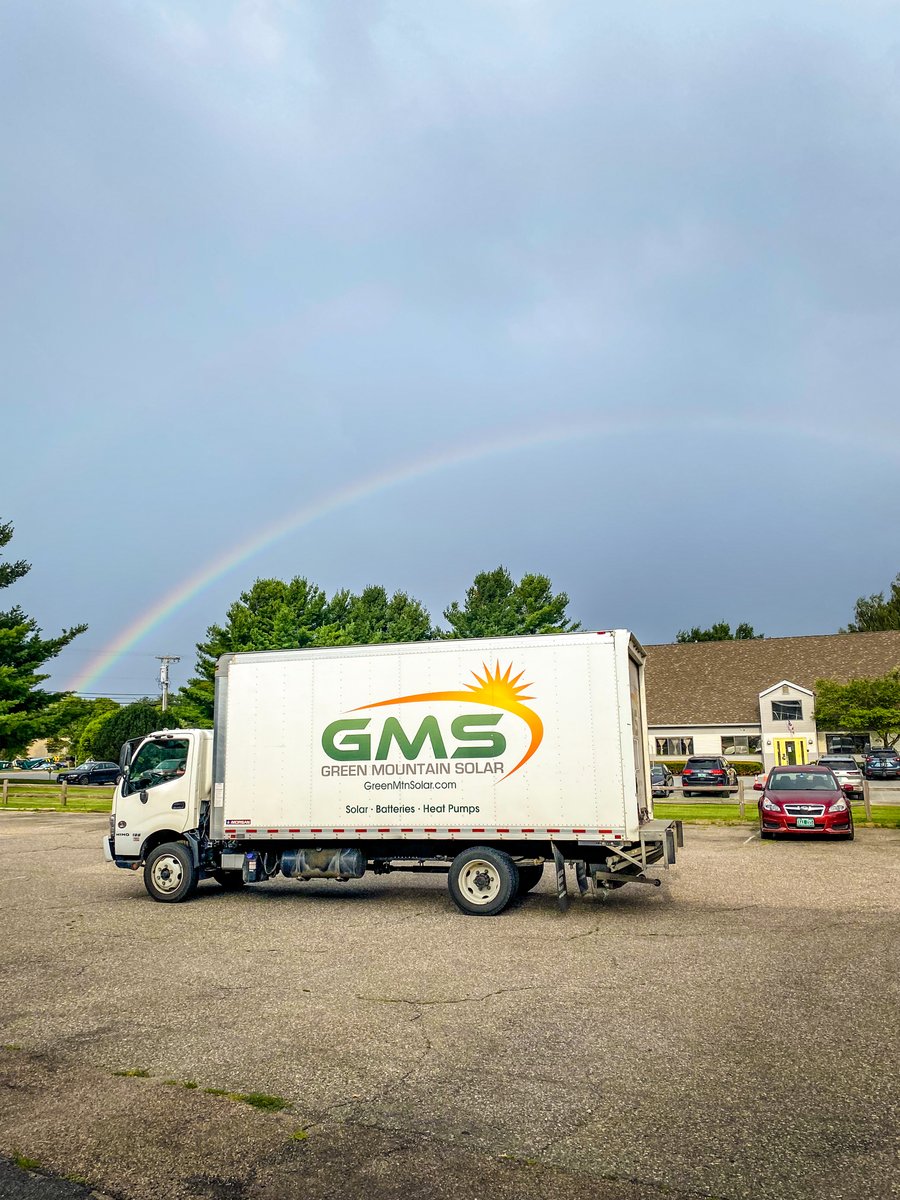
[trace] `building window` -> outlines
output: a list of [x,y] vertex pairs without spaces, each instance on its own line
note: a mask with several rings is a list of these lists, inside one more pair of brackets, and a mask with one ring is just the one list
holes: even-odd
[[797,700],[772,701],[772,717],[773,721],[785,721],[802,720],[802,709],[801,702]]
[[827,733],[826,738],[826,745],[828,753],[863,754],[870,745],[871,735],[857,735],[842,733],[835,734]]
[[684,756],[693,754],[693,737],[657,737],[656,742],[656,755],[661,756]]
[[729,755],[739,755],[760,754],[762,749],[761,742],[761,736],[751,735],[722,735],[722,754]]

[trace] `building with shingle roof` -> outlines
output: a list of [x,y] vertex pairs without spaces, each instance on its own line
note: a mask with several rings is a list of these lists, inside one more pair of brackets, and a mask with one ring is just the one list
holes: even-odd
[[782,761],[809,761],[827,752],[860,752],[872,741],[869,737],[838,730],[818,730],[814,716],[815,681],[825,678],[846,682],[858,678],[881,676],[900,665],[900,630],[869,633],[820,635],[716,642],[652,645],[647,647],[646,686],[651,755],[678,758],[691,753],[763,758],[766,768]]

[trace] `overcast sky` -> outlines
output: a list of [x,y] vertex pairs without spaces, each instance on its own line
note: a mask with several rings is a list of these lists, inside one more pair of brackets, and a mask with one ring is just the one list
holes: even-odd
[[[685,625],[746,621],[769,635],[833,632],[850,619],[856,596],[885,588],[900,566],[900,335],[900,11],[896,3],[592,0],[140,2],[136,0],[13,0],[0,11],[3,453],[0,515],[17,526],[11,550],[34,568],[0,603],[19,602],[49,632],[82,620],[91,627],[57,662],[53,682],[67,687],[119,634],[196,572],[292,513],[373,476],[411,475],[297,527],[211,581],[139,640],[90,689],[131,695],[155,692],[156,653],[182,654],[175,684],[191,669],[196,641],[255,577],[305,575],[328,590],[376,583],[415,594],[437,615],[485,568],[544,572],[571,597],[570,613],[588,627],[629,626],[645,643],[670,640]],[[415,473],[416,464],[454,454],[453,462]]]

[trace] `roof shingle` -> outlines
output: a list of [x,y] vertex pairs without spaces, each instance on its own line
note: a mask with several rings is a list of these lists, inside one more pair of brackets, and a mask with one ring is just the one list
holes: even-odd
[[649,725],[672,726],[730,724],[755,724],[759,722],[759,693],[784,679],[813,690],[817,679],[830,678],[843,682],[857,678],[879,676],[900,665],[900,631],[843,634],[647,646],[646,684]]

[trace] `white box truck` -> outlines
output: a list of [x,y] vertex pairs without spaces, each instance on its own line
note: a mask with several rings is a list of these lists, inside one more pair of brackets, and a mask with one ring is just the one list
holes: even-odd
[[213,730],[162,730],[124,745],[104,856],[120,868],[142,871],[147,892],[158,902],[180,902],[192,896],[200,880],[211,877],[229,889],[275,877],[344,880],[397,870],[446,872],[453,901],[466,914],[493,915],[538,884],[546,862],[554,866],[560,903],[565,904],[566,864],[573,868],[580,889],[601,895],[628,882],[659,885],[646,868],[674,862],[682,826],[653,819],[647,747],[643,649],[627,630],[230,654],[218,661]]

